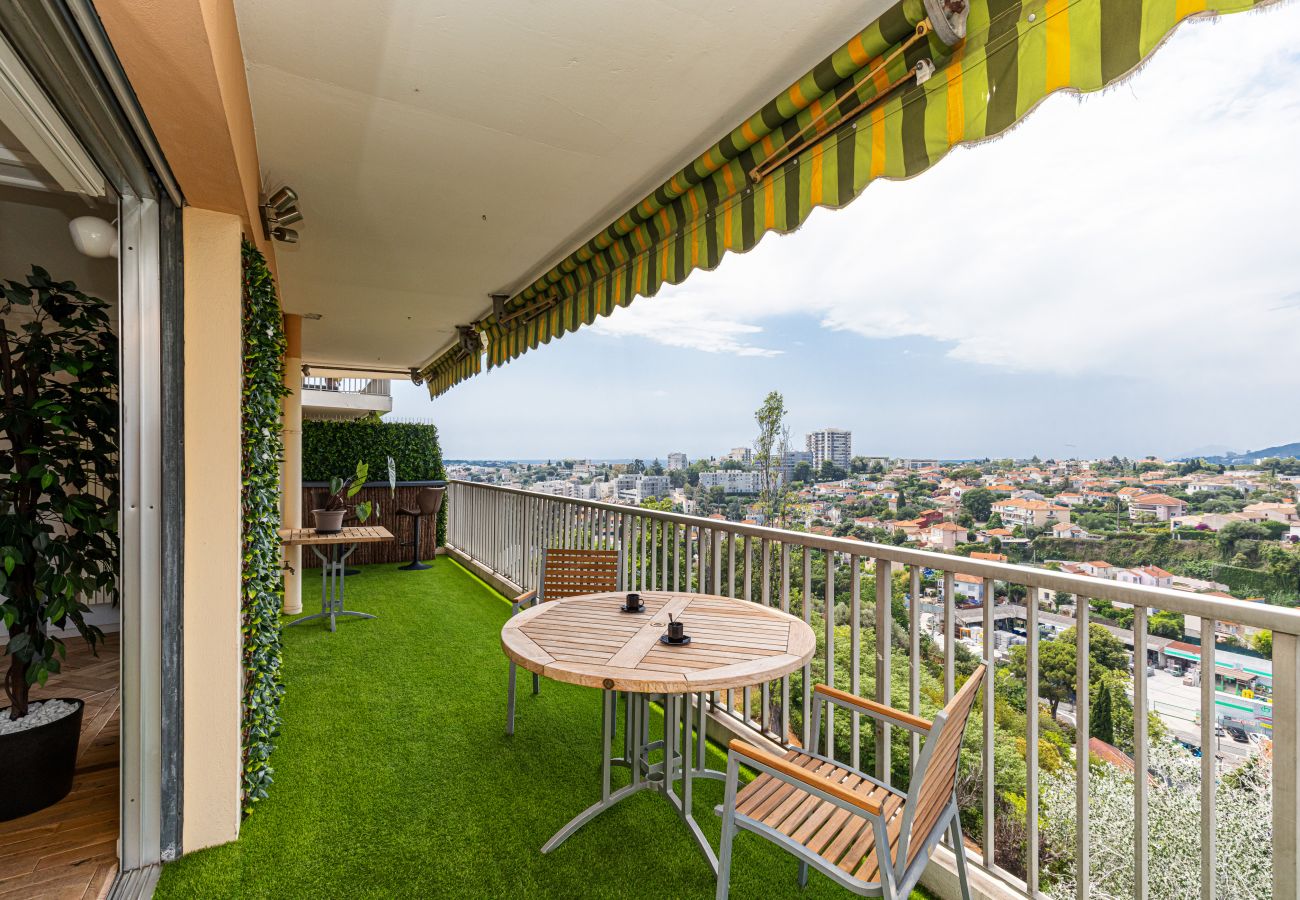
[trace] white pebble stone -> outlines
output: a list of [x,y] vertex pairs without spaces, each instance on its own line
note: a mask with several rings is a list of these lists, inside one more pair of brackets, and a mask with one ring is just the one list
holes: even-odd
[[74,713],[78,707],[74,704],[59,700],[41,701],[29,703],[27,716],[11,721],[8,709],[0,710],[0,735],[13,734],[51,723]]

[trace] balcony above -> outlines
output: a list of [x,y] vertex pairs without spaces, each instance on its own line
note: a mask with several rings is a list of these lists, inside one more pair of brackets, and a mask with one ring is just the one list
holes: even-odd
[[376,412],[381,415],[392,411],[391,382],[385,379],[308,376],[303,378],[302,393],[302,414],[305,419],[322,420],[358,419]]

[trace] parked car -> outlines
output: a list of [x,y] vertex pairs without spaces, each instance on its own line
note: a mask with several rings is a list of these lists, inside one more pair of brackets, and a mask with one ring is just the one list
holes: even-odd
[[1237,726],[1227,726],[1227,731],[1233,741],[1240,743],[1249,743],[1249,739],[1245,730]]
[[1214,731],[1216,736],[1221,737],[1228,736],[1228,731],[1222,726],[1220,725],[1215,727]]

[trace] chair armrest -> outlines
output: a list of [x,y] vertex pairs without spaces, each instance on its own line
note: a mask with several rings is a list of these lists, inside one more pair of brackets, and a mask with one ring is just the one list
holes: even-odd
[[932,724],[929,720],[823,684],[817,684],[814,689],[814,696],[819,695],[839,705],[857,710],[875,718],[888,721],[916,732],[927,733],[931,730]]
[[537,592],[535,589],[527,591],[515,598],[513,605],[517,607],[520,607],[535,601],[537,597]]
[[739,739],[733,739],[729,745],[730,752],[744,757],[757,767],[786,782],[795,782],[805,785],[855,807],[870,815],[879,817],[882,813],[882,807],[861,795],[816,772],[805,769]]

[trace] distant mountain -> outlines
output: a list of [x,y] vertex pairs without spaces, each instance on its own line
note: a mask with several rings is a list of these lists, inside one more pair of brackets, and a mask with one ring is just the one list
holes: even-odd
[[1226,445],[1216,444],[1208,444],[1203,446],[1191,449],[1170,458],[1177,460],[1190,460],[1213,457],[1229,457],[1239,455],[1239,451]]
[[1217,455],[1192,454],[1182,458],[1187,459],[1204,458],[1207,462],[1225,465],[1237,465],[1257,462],[1264,459],[1273,458],[1288,458],[1293,457],[1300,458],[1300,441],[1241,453],[1228,452]]

